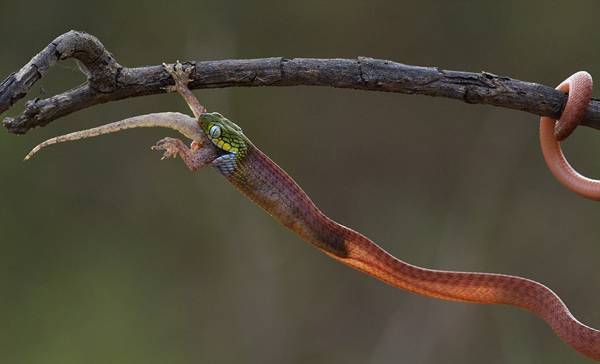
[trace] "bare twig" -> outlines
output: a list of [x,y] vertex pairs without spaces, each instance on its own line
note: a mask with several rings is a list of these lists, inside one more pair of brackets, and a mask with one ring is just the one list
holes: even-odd
[[[548,86],[521,81],[485,72],[477,73],[444,70],[433,67],[411,66],[384,60],[361,57],[354,59],[274,58],[240,60],[200,61],[186,62],[194,66],[194,71],[190,76],[190,89],[208,88],[310,85],[446,97],[470,103],[486,104],[525,111],[537,115],[560,117],[567,95]],[[0,85],[0,113],[7,111],[15,102],[24,97],[31,88],[57,61],[74,58],[81,62],[83,71],[88,78],[87,82],[75,88],[45,99],[37,99],[27,102],[24,113],[15,118],[4,118],[4,125],[12,133],[25,133],[33,127],[46,125],[56,119],[82,109],[110,101],[165,92],[165,87],[173,84],[173,80],[162,66],[128,68],[121,66],[96,38],[86,33],[71,30],[55,39],[19,71],[8,76]],[[600,130],[600,101],[594,99],[590,104],[583,124]]]

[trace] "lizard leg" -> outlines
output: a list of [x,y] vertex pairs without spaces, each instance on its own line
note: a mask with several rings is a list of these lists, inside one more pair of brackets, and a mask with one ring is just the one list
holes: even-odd
[[178,61],[174,64],[169,64],[163,63],[163,66],[175,81],[175,85],[168,86],[166,90],[170,92],[178,92],[184,99],[197,119],[208,110],[201,104],[188,87],[189,82],[191,81],[189,77],[194,69],[194,66],[184,65]]
[[217,158],[216,148],[206,144],[203,145],[195,141],[191,143],[190,147],[187,147],[184,142],[175,138],[167,137],[158,141],[151,149],[160,151],[164,151],[162,159],[171,158],[176,158],[178,154],[191,171],[197,171],[202,167],[209,164]]

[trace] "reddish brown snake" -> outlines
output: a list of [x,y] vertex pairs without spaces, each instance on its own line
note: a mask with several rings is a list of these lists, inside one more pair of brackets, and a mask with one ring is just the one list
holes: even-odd
[[586,72],[581,71],[574,74],[561,83],[556,89],[565,92],[569,92],[567,103],[559,121],[549,117],[542,117],[540,121],[540,142],[545,161],[553,174],[564,186],[584,197],[595,200],[600,200],[600,180],[596,180],[585,177],[574,170],[566,159],[559,143],[571,134],[584,117],[592,94],[592,77]]
[[[218,113],[206,113],[186,87],[179,82],[178,90],[184,96],[199,119],[199,124],[192,118],[189,125],[172,115],[161,122],[157,120],[126,120],[90,130],[52,139],[40,146],[102,134],[131,127],[150,126],[174,127],[183,133],[194,134],[193,148],[188,148],[181,141],[171,138],[162,139],[154,148],[165,151],[165,157],[179,155],[191,170],[196,170],[207,164],[212,164],[240,191],[263,208],[279,222],[336,260],[381,280],[395,287],[434,298],[475,303],[506,304],[524,308],[544,319],[561,338],[576,350],[590,358],[600,361],[600,332],[579,322],[555,293],[540,283],[522,277],[485,273],[432,270],[413,265],[396,258],[365,236],[336,222],[322,212],[288,174],[255,146],[243,133],[239,127]],[[544,154],[553,173],[573,190],[587,197],[599,196],[598,182],[589,180],[579,175],[567,163],[554,136],[554,119],[542,118],[541,129]],[[569,100],[557,129],[563,138],[574,128],[584,112],[591,92],[591,78],[586,73],[577,73],[558,88],[562,90],[570,89]]]

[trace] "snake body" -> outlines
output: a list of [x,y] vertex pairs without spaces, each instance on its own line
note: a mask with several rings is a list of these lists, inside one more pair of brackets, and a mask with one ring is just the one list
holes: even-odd
[[218,137],[210,139],[219,148],[235,145],[235,154],[222,149],[222,155],[211,162],[227,180],[251,200],[261,207],[277,221],[336,260],[381,280],[392,286],[429,297],[462,302],[506,304],[527,309],[547,322],[557,335],[576,350],[593,359],[600,360],[600,332],[579,322],[555,293],[541,283],[521,277],[497,274],[433,270],[412,265],[396,258],[365,236],[331,219],[318,208],[310,198],[288,174],[253,144],[236,125],[217,113],[206,113],[201,116],[201,126],[210,136],[210,130],[220,129]]
[[[600,331],[585,325],[578,321],[554,292],[542,284],[532,280],[516,276],[486,273],[447,271],[422,268],[397,259],[365,236],[333,220],[321,211],[310,198],[288,174],[260,150],[246,137],[241,128],[218,113],[208,113],[198,107],[192,108],[198,116],[197,130],[191,128],[183,115],[152,114],[118,122],[52,139],[35,148],[29,156],[43,146],[61,142],[105,134],[132,127],[159,126],[174,128],[193,138],[192,148],[188,148],[178,139],[166,138],[158,142],[154,149],[165,150],[165,157],[179,155],[189,168],[194,171],[205,165],[212,165],[235,187],[280,223],[337,261],[370,275],[392,286],[426,296],[446,300],[488,304],[506,304],[526,309],[546,321],[558,336],[577,351],[592,359],[600,361]],[[550,163],[561,163],[564,158],[554,134],[554,121],[542,120],[542,142],[546,159]],[[573,175],[574,169],[556,169],[576,186],[572,189],[588,197],[593,197],[596,184]],[[179,90],[192,106],[195,100],[187,88],[181,85]],[[558,131],[564,134],[565,127],[560,126]]]
[[581,71],[574,74],[558,85],[556,89],[569,93],[562,115],[558,121],[550,117],[540,117],[540,142],[543,155],[547,165],[552,173],[559,182],[572,191],[586,198],[594,200],[600,200],[600,180],[591,179],[580,174],[570,165],[561,149],[560,142],[568,137],[580,123],[584,117],[592,94],[592,78],[589,73]]

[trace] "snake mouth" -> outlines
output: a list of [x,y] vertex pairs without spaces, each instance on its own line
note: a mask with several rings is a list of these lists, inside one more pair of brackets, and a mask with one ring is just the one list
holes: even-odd
[[210,146],[215,150],[215,152],[219,157],[229,153],[220,146],[219,147],[218,143],[213,140],[214,139],[209,138],[210,142]]
[[226,155],[235,155],[236,153],[235,151],[227,150],[222,147],[216,142],[211,139],[210,138],[211,143],[215,150],[216,155],[219,157]]
[[214,147],[215,146],[217,158],[220,157],[225,156],[223,155],[234,154],[232,153],[227,151],[219,147],[213,143]]

